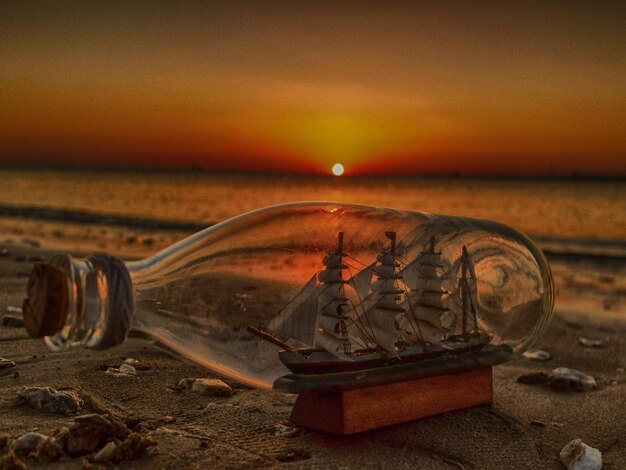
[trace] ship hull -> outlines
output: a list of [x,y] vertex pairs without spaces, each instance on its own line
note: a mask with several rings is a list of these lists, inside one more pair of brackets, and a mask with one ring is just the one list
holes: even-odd
[[399,365],[417,363],[421,361],[444,357],[461,355],[465,353],[482,349],[491,341],[491,335],[478,334],[462,339],[458,337],[454,338],[449,342],[444,342],[440,345],[423,345],[417,344],[404,346],[396,354],[377,350],[367,350],[355,351],[351,356],[351,360],[341,359],[324,350],[290,351],[280,351],[279,356],[281,361],[292,373],[300,375],[318,375],[360,371]]

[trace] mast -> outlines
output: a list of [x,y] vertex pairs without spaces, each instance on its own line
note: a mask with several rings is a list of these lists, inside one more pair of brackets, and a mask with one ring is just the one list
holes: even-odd
[[461,256],[459,260],[460,265],[457,269],[458,277],[457,286],[449,304],[450,312],[446,319],[449,325],[450,333],[454,336],[467,337],[479,332],[477,317],[478,308],[477,287],[477,282],[473,264],[468,252],[467,247],[463,245]]
[[363,314],[371,325],[372,331],[376,344],[383,349],[392,352],[396,352],[396,344],[403,340],[399,324],[400,318],[405,315],[405,310],[400,304],[404,290],[400,288],[397,281],[401,278],[396,261],[396,232],[390,231],[384,233],[391,242],[389,251],[379,254],[375,271],[377,278],[371,285],[372,294],[376,300],[372,307]]
[[343,278],[343,270],[347,268],[343,261],[343,232],[338,232],[338,242],[336,251],[327,254],[324,259],[324,269],[317,275],[320,282],[320,294],[318,298],[318,308],[319,316],[318,331],[315,338],[315,346],[320,347],[337,356],[344,359],[352,353],[350,341],[346,324],[347,317],[344,311],[347,304],[347,299],[344,288],[346,282]]
[[344,286],[346,282],[343,278],[343,270],[347,268],[342,259],[343,255],[343,232],[339,232],[337,249],[323,257],[324,269],[312,277],[281,311],[261,328],[248,327],[248,330],[266,340],[292,351],[299,350],[285,343],[290,339],[296,340],[307,347],[316,347],[321,348],[342,359],[350,360],[351,346],[346,325],[347,317],[344,312],[347,301],[344,291]]
[[407,338],[417,336],[414,340],[438,345],[444,337],[448,335],[455,317],[450,318],[448,304],[449,292],[443,288],[445,277],[440,273],[443,269],[442,256],[441,252],[436,250],[436,238],[432,236],[426,249],[413,261],[402,270],[403,278],[409,289],[406,300],[413,322],[412,329],[417,331],[415,335],[409,334]]
[[[462,335],[465,336],[469,333],[473,334],[477,332],[478,327],[477,322],[476,277],[469,254],[465,245],[462,250],[461,263],[461,276],[459,280],[459,294],[461,298],[462,318]],[[471,325],[471,331],[467,331]]]

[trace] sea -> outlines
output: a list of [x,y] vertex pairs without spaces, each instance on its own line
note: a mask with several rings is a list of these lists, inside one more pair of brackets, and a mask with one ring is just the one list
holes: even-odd
[[355,177],[218,173],[202,171],[101,170],[19,169],[0,169],[0,208],[43,208],[101,215],[114,215],[128,218],[165,220],[209,225],[258,208],[292,201],[336,201],[457,215],[497,220],[531,235],[584,239],[626,241],[626,180],[615,180],[496,178]]

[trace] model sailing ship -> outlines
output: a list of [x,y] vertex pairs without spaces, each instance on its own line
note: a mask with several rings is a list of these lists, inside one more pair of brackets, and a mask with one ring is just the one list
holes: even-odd
[[[437,251],[435,238],[431,237],[429,246],[417,258],[401,266],[396,248],[396,232],[385,233],[390,242],[389,249],[380,253],[375,262],[350,278],[345,279],[343,273],[348,267],[344,262],[343,233],[339,232],[337,249],[323,257],[324,269],[312,277],[288,304],[273,318],[261,328],[249,327],[249,331],[281,347],[279,358],[294,374],[313,375],[370,370],[403,364],[414,364],[441,357],[459,356],[480,350],[490,343],[492,337],[479,327],[476,279],[472,261],[464,245],[460,260],[460,276],[452,283],[444,276],[441,252]],[[351,284],[360,300],[357,305],[352,304],[345,293],[345,284]]]

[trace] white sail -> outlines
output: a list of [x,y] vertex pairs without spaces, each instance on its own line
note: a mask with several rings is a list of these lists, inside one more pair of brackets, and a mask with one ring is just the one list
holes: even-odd
[[[440,344],[442,339],[446,336],[447,332],[440,328],[435,327],[431,323],[423,321],[418,320],[414,328],[417,332],[420,339],[429,343],[436,344]],[[410,331],[413,332],[413,329]]]
[[416,320],[424,321],[430,323],[434,326],[439,328],[443,328],[442,321],[442,317],[447,311],[447,310],[425,306],[412,304],[412,311]]
[[349,340],[340,339],[330,335],[326,334],[318,334],[315,340],[315,346],[324,350],[330,353],[343,360],[350,361],[355,361],[349,355],[345,353],[346,342],[349,349],[350,345]]
[[399,306],[397,296],[393,294],[387,295],[382,295],[376,304],[376,307],[389,311],[404,311],[401,306]]
[[398,287],[396,279],[392,278],[383,278],[381,277],[372,283],[371,288],[373,292],[383,295],[392,294],[400,294],[404,292],[404,290]]
[[436,344],[440,344],[443,338],[449,335],[456,324],[456,316],[449,313],[450,291],[444,288],[447,280],[442,274],[443,264],[441,260],[441,252],[435,250],[435,238],[431,237],[429,248],[404,268],[401,274],[411,291],[407,293],[406,299],[407,309],[412,316],[411,321],[403,325],[403,329],[410,331],[410,335],[405,337],[408,341],[415,340]]
[[442,267],[441,263],[432,261],[432,255],[428,253],[423,253],[405,266],[400,272],[401,276],[407,287],[412,290],[439,290],[441,287],[441,279],[440,272]]
[[416,265],[412,262],[402,269],[400,273],[403,280],[408,289],[415,290],[422,288],[422,281],[421,276]]
[[381,278],[386,278],[384,279],[397,277],[395,265],[380,264],[376,266],[375,271],[376,269],[376,274]]
[[322,305],[332,299],[345,298],[344,293],[344,287],[342,283],[329,283],[322,285],[321,290],[320,297],[323,297],[321,303]]
[[[454,334],[458,334],[469,333],[475,328],[477,311],[477,302],[475,290],[472,293],[472,288],[467,286],[462,288],[460,287],[457,294],[450,303],[450,309],[456,318],[454,329],[453,327]],[[463,331],[463,317],[465,314],[465,331]],[[466,304],[464,305],[463,301],[464,295]],[[459,284],[466,282],[461,280]],[[462,290],[468,293],[462,293]]]
[[396,342],[403,340],[398,329],[398,321],[405,313],[400,310],[390,310],[378,308],[379,304],[374,308],[365,314],[371,326],[376,343],[384,349],[390,352],[396,352]]
[[343,334],[341,330],[341,318],[336,316],[322,315],[320,318],[318,325],[319,330],[322,331],[328,335],[344,340],[347,339],[347,335]]
[[369,295],[372,278],[375,273],[375,269],[376,261],[361,271],[351,278],[349,282],[353,286],[357,293],[360,299],[365,299]]
[[318,301],[318,311],[323,315],[336,316],[339,309],[342,309],[345,304],[345,299],[339,299],[323,300],[321,297]]
[[448,331],[452,334],[460,334],[460,331],[456,331],[456,327],[457,323],[462,315],[455,309],[453,310],[449,310],[443,313],[440,318],[441,323],[442,327]]
[[317,321],[318,297],[316,280],[316,276],[313,276],[304,287],[277,316],[272,319],[265,325],[264,330],[274,334],[283,335],[290,337],[310,346],[314,344],[315,336],[317,329]]
[[376,344],[383,349],[389,352],[393,353],[397,352],[396,344],[403,339],[396,333],[380,329],[375,331]]
[[439,344],[442,338],[448,335],[446,331],[427,322],[410,320],[406,315],[399,320],[399,326],[404,342],[411,344],[425,342],[435,344]]
[[430,307],[441,309],[446,309],[448,304],[448,300],[449,294],[441,290],[436,291],[432,290],[426,290],[420,293],[422,294],[416,299],[415,304]]

